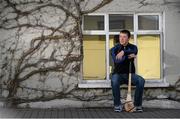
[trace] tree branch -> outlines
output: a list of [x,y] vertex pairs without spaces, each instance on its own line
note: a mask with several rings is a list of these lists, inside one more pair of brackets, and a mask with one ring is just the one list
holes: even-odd
[[86,14],[94,12],[99,9],[113,1],[114,0],[103,0],[103,1],[91,9],[90,10],[82,11],[82,14]]

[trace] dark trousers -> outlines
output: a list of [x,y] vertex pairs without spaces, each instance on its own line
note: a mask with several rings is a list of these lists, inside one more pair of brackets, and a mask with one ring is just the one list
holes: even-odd
[[[127,74],[113,74],[112,76],[111,83],[113,96],[114,106],[118,106],[121,105],[120,96],[121,98],[120,89],[120,85],[123,84],[128,84],[128,79],[129,75]],[[134,103],[135,106],[142,106],[142,99],[144,87],[145,82],[144,78],[136,74],[132,73],[131,77],[132,76],[131,80],[132,84],[132,85],[136,86],[135,92]]]

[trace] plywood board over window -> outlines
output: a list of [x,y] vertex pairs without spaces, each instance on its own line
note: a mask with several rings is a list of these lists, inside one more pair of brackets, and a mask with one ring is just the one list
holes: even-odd
[[84,52],[83,69],[83,76],[85,80],[95,80],[100,79],[98,80],[105,79],[106,75],[106,70],[105,55],[105,36],[96,35],[96,36],[85,35],[83,41]]
[[160,39],[159,35],[139,35],[137,40],[138,44],[138,46],[139,50],[137,63],[138,73],[144,77],[146,79],[160,79]]

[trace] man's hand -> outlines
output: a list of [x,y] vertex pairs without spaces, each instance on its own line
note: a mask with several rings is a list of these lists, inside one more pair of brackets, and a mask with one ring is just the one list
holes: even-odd
[[129,56],[128,54],[128,59],[132,59],[137,57],[136,56],[135,54],[130,54]]
[[116,55],[116,59],[120,59],[118,60],[122,59],[123,55],[124,55],[124,51],[123,50]]

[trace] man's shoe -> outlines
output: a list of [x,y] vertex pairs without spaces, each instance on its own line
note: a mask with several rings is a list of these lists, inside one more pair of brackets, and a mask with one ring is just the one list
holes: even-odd
[[114,109],[115,112],[122,112],[122,106],[121,105],[119,106],[115,106]]
[[142,106],[138,106],[136,107],[135,108],[135,112],[143,112]]

